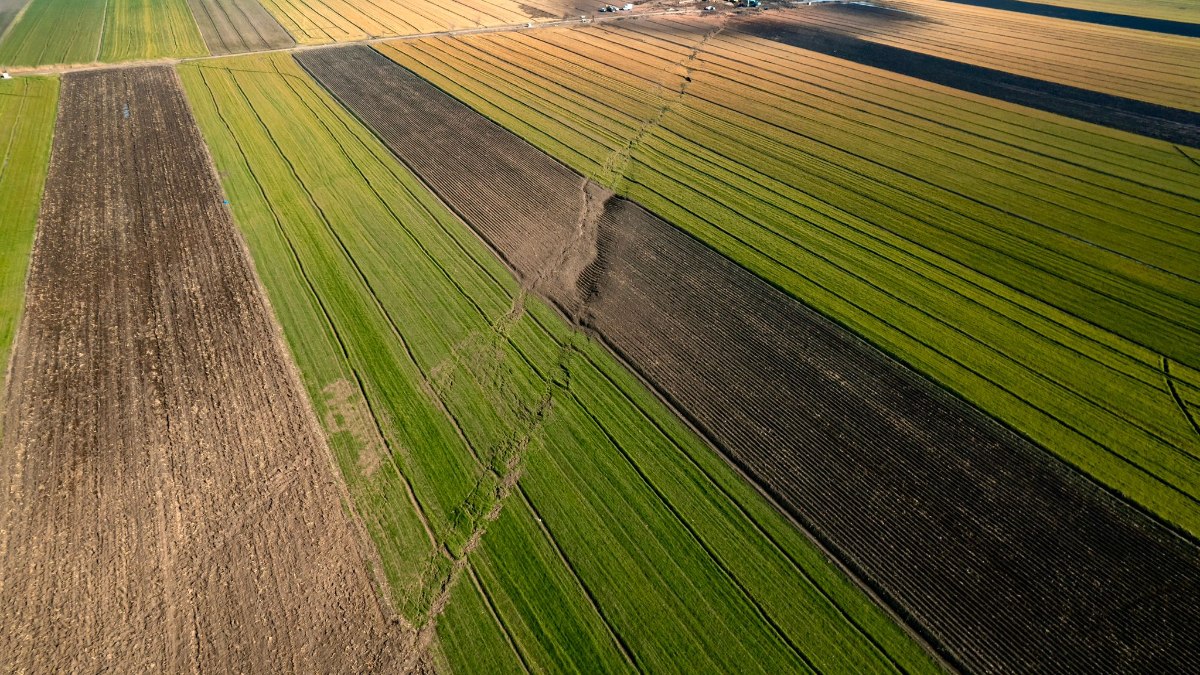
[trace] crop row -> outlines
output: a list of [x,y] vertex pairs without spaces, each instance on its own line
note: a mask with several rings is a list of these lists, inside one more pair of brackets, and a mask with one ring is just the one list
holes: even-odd
[[[1170,146],[888,75],[880,71],[743,36],[712,36],[689,66],[687,94],[678,98],[685,72],[676,67],[703,33],[667,29],[593,30],[390,43],[384,52],[586,174],[608,182],[986,410],[1133,500],[1193,534],[1200,530],[1195,486],[1200,441],[1167,388],[1158,349],[1180,362],[1170,378],[1197,383],[1195,355],[1177,351],[1179,345],[1198,343],[1185,317],[1195,316],[1195,296],[1187,289],[1187,270],[1176,267],[1161,288],[1127,279],[1186,262],[1195,222],[1197,196],[1190,162]],[[1022,194],[1042,192],[1051,218],[1056,204],[1093,214],[1093,236],[1108,237],[1115,260],[1084,265],[1074,259],[1078,241],[1046,227],[1037,204],[1021,208]],[[1178,308],[1160,310],[1176,337],[1164,342],[1139,330],[1139,320],[1116,321],[1090,304],[1098,283],[1114,283],[1103,302],[1136,311],[1152,295]],[[1015,234],[1040,242],[1022,251],[998,247]],[[953,173],[980,178],[951,190],[939,182]],[[1031,181],[1016,159],[1054,173]],[[643,124],[663,106],[670,108],[649,130]],[[1029,278],[1004,274],[1018,264],[1030,271]],[[1065,270],[1046,264],[1052,254],[1068,262]],[[965,231],[963,215],[977,219]]]
[[444,658],[459,670],[659,669],[685,661],[693,669],[822,669],[853,662],[859,670],[925,670],[931,665],[916,647],[802,537],[600,348],[571,330],[546,305],[525,296],[506,269],[380,144],[285,57],[250,57],[180,68],[186,88],[225,182],[226,191],[368,529],[379,547],[397,606],[417,625],[435,620]]

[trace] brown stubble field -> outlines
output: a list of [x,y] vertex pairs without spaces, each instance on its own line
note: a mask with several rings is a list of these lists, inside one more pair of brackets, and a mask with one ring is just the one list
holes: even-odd
[[27,303],[9,373],[0,477],[0,671],[259,671],[358,672],[401,668],[410,634],[378,599],[366,550],[347,511],[344,490],[238,237],[174,72],[168,68],[137,68],[64,76],[55,143],[27,286]]

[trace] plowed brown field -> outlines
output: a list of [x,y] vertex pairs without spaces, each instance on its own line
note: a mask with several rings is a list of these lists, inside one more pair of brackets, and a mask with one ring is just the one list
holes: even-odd
[[63,78],[57,133],[28,283],[28,298],[10,374],[0,472],[0,671],[114,672],[257,671],[358,672],[399,669],[406,633],[379,602],[354,524],[345,514],[340,481],[221,197],[221,193],[173,71],[165,67],[71,74]]

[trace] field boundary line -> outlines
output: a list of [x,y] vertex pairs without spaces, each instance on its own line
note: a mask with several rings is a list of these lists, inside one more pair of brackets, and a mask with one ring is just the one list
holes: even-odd
[[1200,168],[1200,160],[1197,159],[1183,150],[1180,144],[1173,144],[1173,147],[1184,157],[1188,160],[1194,165],[1198,168]]

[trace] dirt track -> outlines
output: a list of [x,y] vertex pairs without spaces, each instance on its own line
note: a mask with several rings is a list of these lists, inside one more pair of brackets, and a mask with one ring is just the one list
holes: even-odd
[[175,75],[168,67],[73,74],[64,77],[54,150],[28,282],[27,307],[13,357],[0,470],[0,672],[271,672],[397,672],[408,634],[378,601],[358,533],[343,509],[343,487],[236,234]]
[[295,57],[357,114],[509,263],[524,283],[594,330],[793,518],[804,526],[954,664],[973,672],[1193,672],[1199,663],[1200,561],[1198,550],[959,400],[665,221],[586,182],[551,158],[366,46],[308,51]]

